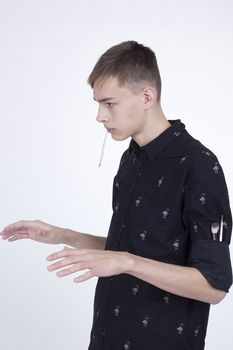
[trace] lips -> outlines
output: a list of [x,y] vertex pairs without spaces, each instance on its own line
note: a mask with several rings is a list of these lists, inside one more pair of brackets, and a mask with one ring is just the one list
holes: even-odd
[[108,132],[111,132],[115,130],[114,128],[106,128]]

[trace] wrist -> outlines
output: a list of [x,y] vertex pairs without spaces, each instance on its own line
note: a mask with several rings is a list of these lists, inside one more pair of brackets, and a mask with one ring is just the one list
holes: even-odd
[[137,258],[137,256],[127,252],[123,252],[124,256],[123,263],[123,268],[124,272],[122,273],[132,274],[132,273],[134,270]]
[[61,238],[61,244],[71,245],[72,241],[73,241],[73,237],[72,230],[68,229],[61,228],[60,230],[62,231],[60,232]]

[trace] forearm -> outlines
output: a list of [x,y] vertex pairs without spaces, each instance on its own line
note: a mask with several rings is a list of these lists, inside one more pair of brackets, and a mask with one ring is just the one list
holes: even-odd
[[78,232],[73,230],[68,229],[64,229],[64,241],[63,243],[73,247],[75,248],[88,249],[96,249],[103,250],[105,247],[106,241],[106,237],[96,236],[90,234]]
[[223,299],[226,293],[223,291],[213,288],[200,272],[195,268],[170,264],[160,262],[140,257],[135,255],[129,254],[129,260],[130,260],[127,273],[132,275],[157,287],[166,291],[180,296],[205,302],[212,304],[216,304]]

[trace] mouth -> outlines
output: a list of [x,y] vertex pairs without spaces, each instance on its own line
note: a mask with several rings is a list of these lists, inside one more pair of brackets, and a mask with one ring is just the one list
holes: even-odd
[[110,133],[114,132],[115,129],[113,128],[106,128],[106,130]]

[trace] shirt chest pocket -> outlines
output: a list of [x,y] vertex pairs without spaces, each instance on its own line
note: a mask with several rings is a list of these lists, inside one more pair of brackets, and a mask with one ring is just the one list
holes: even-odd
[[127,249],[130,253],[155,260],[169,263],[180,264],[185,265],[187,257],[188,243],[189,245],[188,238],[184,229],[184,228],[180,222],[175,225],[171,227],[164,225],[154,225],[154,223],[148,222],[142,222],[136,218],[133,222],[128,222],[125,238],[125,242]]

